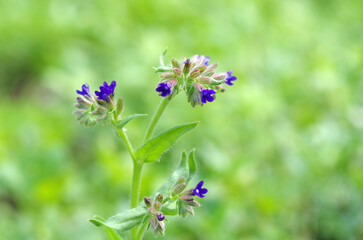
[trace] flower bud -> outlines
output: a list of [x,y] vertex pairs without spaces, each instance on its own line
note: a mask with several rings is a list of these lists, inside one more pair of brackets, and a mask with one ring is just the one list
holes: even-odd
[[200,74],[200,73],[199,69],[196,69],[192,71],[189,76],[191,77],[189,78],[197,78]]
[[210,84],[212,81],[210,77],[202,76],[198,78],[198,81],[201,83],[206,84]]
[[175,78],[171,79],[171,80],[167,82],[169,84],[170,88],[172,88],[177,84],[177,80]]
[[225,87],[221,85],[216,85],[218,86],[215,86],[218,91],[220,89],[221,92],[225,92],[226,90],[226,88]]
[[185,182],[180,184],[179,184],[174,187],[172,193],[175,195],[179,195],[186,187],[186,183]]
[[182,74],[182,72],[179,68],[173,67],[173,71],[175,76],[178,77],[180,77]]
[[160,195],[159,193],[155,199],[156,202],[162,203],[163,199],[163,194],[160,193]]
[[206,68],[205,72],[214,72],[217,67],[219,63],[215,62],[217,63],[214,63],[210,65]]
[[144,201],[146,206],[149,207],[153,206],[152,205],[152,200],[149,198],[148,197],[144,197]]
[[173,78],[174,77],[174,73],[172,72],[165,72],[161,74],[162,77],[168,79]]
[[158,211],[159,210],[161,209],[161,203],[159,202],[155,202],[154,207],[154,209]]
[[213,74],[212,78],[216,80],[222,80],[226,78],[227,74],[225,73],[217,73]]
[[186,75],[189,73],[190,67],[191,66],[190,59],[186,59],[186,61],[184,63],[183,73]]
[[178,61],[174,58],[172,58],[171,61],[172,66],[175,68],[181,69],[181,67]]

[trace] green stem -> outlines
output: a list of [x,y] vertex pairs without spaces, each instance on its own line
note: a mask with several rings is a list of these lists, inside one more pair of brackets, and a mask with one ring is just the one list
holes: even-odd
[[[133,171],[132,183],[131,192],[131,208],[134,208],[138,206],[140,190],[141,180],[141,176],[144,162],[134,162]],[[132,239],[137,239],[137,232],[138,228],[136,227],[134,228],[133,228],[131,233],[132,235]]]
[[115,129],[119,135],[123,140],[124,141],[127,148],[132,158],[134,163],[135,163],[136,160],[133,152],[133,148],[131,143],[128,138],[124,130],[125,129],[120,129],[116,126],[115,122],[112,121],[112,123]]
[[138,231],[136,240],[141,240],[143,236],[145,230],[148,224],[148,221],[145,221],[140,227]]
[[144,139],[144,143],[148,140],[149,140],[152,135],[159,120],[162,114],[169,102],[170,102],[173,96],[171,96],[171,98],[165,97],[162,99],[157,109],[152,118],[145,135]]

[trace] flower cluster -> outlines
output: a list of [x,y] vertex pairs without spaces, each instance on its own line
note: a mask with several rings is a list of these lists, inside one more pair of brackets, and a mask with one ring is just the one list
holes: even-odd
[[86,83],[82,86],[82,90],[78,90],[75,92],[79,95],[77,98],[77,102],[74,106],[78,109],[73,112],[73,114],[77,115],[77,120],[82,124],[86,126],[94,126],[98,123],[106,123],[110,118],[111,114],[115,112],[114,91],[117,83],[113,80],[109,86],[106,81],[100,87],[100,91],[95,91],[95,95],[91,95],[88,84]]
[[165,231],[165,225],[163,221],[165,217],[161,211],[160,212],[162,205],[163,200],[163,196],[164,195],[160,194],[155,198],[154,202],[155,202],[153,205],[153,201],[149,198],[145,197],[144,200],[145,204],[148,208],[148,213],[150,218],[149,225],[152,229],[154,234],[154,236],[156,236],[160,233],[162,235],[164,235]]
[[[200,204],[196,201],[195,201],[194,197],[197,196],[201,198],[202,198],[206,197],[204,195],[209,191],[205,188],[202,188],[202,187],[204,183],[205,182],[201,181],[196,185],[196,187],[192,189],[186,190],[180,193],[178,197],[179,197],[178,201],[179,215],[186,217],[188,213],[193,216],[194,216],[194,212],[193,207],[200,207]],[[175,190],[179,189],[179,191],[184,189],[179,188],[180,184],[175,186],[174,194],[177,193]],[[185,186],[183,183],[181,185]]]
[[[162,194],[158,194],[154,201],[147,197],[144,198],[144,202],[148,210],[147,217],[146,219],[150,219],[148,225],[152,230],[156,237],[159,233],[164,236],[165,228],[165,222],[164,224],[165,215],[173,215],[178,214],[185,218],[188,214],[194,216],[194,212],[193,207],[200,207],[200,204],[194,199],[196,195],[197,196],[204,199],[205,195],[208,191],[206,188],[202,188],[204,182],[200,181],[195,188],[183,191],[185,190],[187,184],[184,177],[181,177],[171,190],[169,195],[164,198]],[[172,205],[176,203],[176,207],[175,212],[169,210],[171,209],[167,207]]]
[[227,72],[217,73],[215,71],[219,63],[210,64],[210,57],[200,55],[196,55],[191,58],[185,58],[180,62],[173,58],[170,66],[163,66],[155,68],[156,72],[161,72],[161,81],[156,89],[160,96],[170,98],[181,89],[183,89],[187,93],[188,99],[192,106],[198,105],[202,105],[215,100],[217,93],[226,91],[222,84],[233,85],[232,81],[238,80],[236,76],[232,76],[233,70]]

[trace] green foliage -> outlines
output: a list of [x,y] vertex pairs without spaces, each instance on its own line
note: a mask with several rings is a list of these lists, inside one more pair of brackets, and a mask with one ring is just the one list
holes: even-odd
[[160,158],[162,154],[170,148],[179,138],[193,129],[200,123],[195,121],[194,123],[184,124],[170,129],[153,138],[149,140],[139,148],[135,151],[135,155],[136,159],[140,160],[140,161],[148,163],[156,161]]
[[97,218],[90,219],[88,220],[96,226],[100,226],[103,225],[110,228],[119,230],[120,231],[125,231],[129,230],[133,228],[141,223],[147,211],[146,207],[140,206],[123,212],[111,217],[105,221],[101,221],[101,220]]
[[[115,230],[109,227],[105,226],[104,227],[105,231],[109,240],[123,240]],[[105,221],[102,217],[98,216],[94,216],[94,220],[96,220],[97,221],[90,220],[91,222],[97,226],[101,226],[102,224],[100,222],[104,223]]]
[[124,118],[123,118],[117,122],[117,126],[120,130],[121,129],[127,124],[131,121],[133,120],[147,116],[147,114],[134,114],[129,116],[128,116]]
[[164,196],[168,196],[170,191],[172,188],[178,181],[182,176],[186,179],[190,179],[193,177],[196,170],[196,165],[194,157],[194,150],[191,151],[187,157],[187,154],[185,150],[184,150],[182,154],[182,159],[180,164],[177,169],[176,169],[168,180],[152,195],[151,199],[155,198],[158,194],[163,194]]
[[[363,239],[362,215],[363,189],[362,160],[363,132],[362,127],[363,1],[314,0],[298,1],[285,0],[167,1],[156,0],[116,1],[33,0],[29,1],[1,1],[0,18],[0,239],[59,239],[100,240],[105,238],[104,233],[84,220],[92,213],[111,216],[119,209],[128,209],[131,169],[126,149],[110,131],[108,127],[98,126],[91,129],[79,126],[72,115],[75,92],[85,81],[95,90],[104,81],[117,80],[116,93],[125,99],[123,114],[152,113],[160,100],[155,91],[158,79],[152,68],[158,65],[158,56],[165,46],[169,47],[165,63],[173,56],[178,59],[195,54],[204,54],[221,63],[219,69],[233,70],[238,79],[232,87],[226,86],[227,93],[219,95],[216,102],[192,109],[181,94],[175,98],[160,121],[158,131],[170,128],[180,122],[202,121],[196,132],[186,135],[164,157],[169,160],[145,165],[142,193],[149,196],[178,163],[180,150],[198,146],[198,180],[204,180],[209,191],[195,217],[184,220],[177,217],[168,223],[166,239],[180,240],[187,239],[213,240],[226,239],[295,239],[299,240],[322,239],[347,240]],[[132,143],[142,143],[145,129],[142,119],[126,126]],[[153,239],[152,234],[147,232],[145,239]]]

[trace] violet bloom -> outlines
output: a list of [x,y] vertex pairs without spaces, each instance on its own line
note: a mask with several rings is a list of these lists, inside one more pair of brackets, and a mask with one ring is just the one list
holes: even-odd
[[97,96],[99,100],[102,100],[109,101],[109,96],[112,95],[113,97],[114,93],[114,90],[116,86],[116,82],[114,81],[113,80],[109,86],[108,85],[106,81],[105,83],[104,81],[103,86],[98,87],[100,88],[100,91],[95,91],[95,95]]
[[210,57],[208,56],[206,56],[204,60],[204,66],[208,66],[209,65]]
[[162,83],[164,82],[160,83],[159,83],[157,88],[156,89],[157,92],[160,92],[162,97],[165,97],[171,94],[171,86],[167,83]]
[[232,76],[233,70],[231,70],[227,72],[227,75],[225,83],[230,86],[231,86],[234,84],[231,82],[237,80],[237,77],[236,76]]
[[200,95],[201,93],[201,99],[202,103],[206,103],[207,101],[210,102],[214,101],[214,97],[212,95],[217,93],[214,90],[210,89],[202,89]]
[[78,90],[76,90],[77,94],[85,96],[90,96],[89,87],[90,86],[86,83],[82,85],[82,91]]
[[165,217],[162,213],[159,212],[157,215],[157,216],[158,221],[162,221],[166,218]]
[[200,181],[193,190],[193,194],[196,195],[201,198],[202,198],[206,197],[204,195],[209,191],[205,188],[202,188],[202,187],[204,183],[204,181]]

